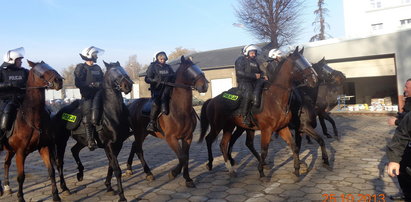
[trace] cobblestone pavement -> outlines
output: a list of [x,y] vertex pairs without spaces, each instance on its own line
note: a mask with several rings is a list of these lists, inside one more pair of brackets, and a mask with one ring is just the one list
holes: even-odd
[[[308,145],[304,137],[300,158],[308,164],[309,173],[298,178],[293,176],[293,162],[291,156],[291,150],[281,138],[275,139],[271,143],[267,159],[271,166],[271,170],[265,170],[266,175],[270,178],[269,182],[263,182],[259,180],[257,168],[257,161],[245,145],[245,135],[239,139],[233,149],[233,157],[238,161],[237,171],[238,175],[235,179],[229,177],[219,150],[219,139],[213,144],[214,160],[214,170],[208,171],[205,166],[207,159],[207,150],[205,142],[198,144],[199,130],[195,132],[194,141],[190,150],[190,174],[195,183],[197,188],[186,188],[184,179],[181,174],[175,180],[169,180],[167,174],[177,163],[176,157],[164,140],[148,137],[144,145],[145,157],[156,179],[151,182],[147,182],[139,160],[136,156],[133,163],[134,174],[129,177],[123,175],[123,184],[126,198],[130,201],[246,201],[321,201],[328,198],[330,202],[335,197],[337,202],[343,201],[342,194],[347,198],[359,201],[368,194],[372,201],[380,201],[384,193],[387,201],[390,194],[398,193],[397,180],[381,173],[387,160],[385,154],[385,146],[392,136],[394,128],[386,125],[387,116],[354,116],[334,115],[341,135],[341,141],[325,138],[327,150],[332,162],[333,172],[322,167],[321,151],[317,143]],[[118,196],[105,193],[104,179],[106,175],[108,162],[102,148],[91,152],[85,149],[80,153],[85,167],[84,181],[78,182],[76,178],[76,165],[69,150],[74,143],[71,139],[66,151],[65,170],[67,184],[72,193],[68,196],[60,195],[63,201],[118,201]],[[30,201],[51,201],[51,190],[46,169],[40,158],[38,153],[31,153],[26,161],[26,179],[24,185],[25,200]],[[133,138],[128,138],[119,156],[119,160],[123,173]],[[13,162],[10,178],[12,191],[17,191],[16,170]],[[17,201],[16,192],[0,197],[0,201]],[[257,135],[255,145],[258,151],[260,147],[259,135]],[[115,190],[116,182],[115,177],[112,181]]]

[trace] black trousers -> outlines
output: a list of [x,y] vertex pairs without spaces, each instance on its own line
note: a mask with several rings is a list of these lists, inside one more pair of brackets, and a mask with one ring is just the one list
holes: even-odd
[[400,174],[397,176],[398,178],[399,183],[403,193],[406,199],[406,201],[411,201],[411,175],[409,175],[406,171],[406,167],[410,167],[411,169],[411,147],[409,146],[407,146],[402,157],[402,159],[400,162]]

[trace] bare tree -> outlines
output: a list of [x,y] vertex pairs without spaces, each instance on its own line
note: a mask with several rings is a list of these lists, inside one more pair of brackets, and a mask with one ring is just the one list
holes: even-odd
[[168,55],[169,60],[171,60],[181,57],[182,55],[186,55],[194,53],[196,53],[196,51],[195,50],[191,50],[180,47],[176,47],[178,48],[174,48],[176,49]]
[[239,0],[240,8],[235,9],[237,17],[240,21],[251,33],[255,34],[258,39],[270,42],[266,48],[277,48],[287,44],[291,44],[299,33],[300,29],[299,16],[303,0]]
[[70,65],[70,66],[66,68],[63,70],[64,84],[66,86],[73,85],[75,84],[74,79],[74,71],[76,66],[74,65]]
[[310,42],[316,41],[318,40],[322,40],[326,39],[326,35],[330,36],[325,32],[325,30],[327,26],[329,30],[329,24],[325,22],[325,16],[329,14],[327,14],[329,10],[328,9],[324,7],[324,0],[318,0],[317,4],[318,8],[314,11],[314,13],[316,16],[315,20],[312,24],[314,27],[314,31],[319,31],[319,33],[310,38]]
[[140,69],[141,71],[142,66],[141,64],[137,62],[137,55],[131,55],[130,57],[129,55],[129,59],[126,63],[125,70],[128,74],[132,80],[138,80],[139,74]]

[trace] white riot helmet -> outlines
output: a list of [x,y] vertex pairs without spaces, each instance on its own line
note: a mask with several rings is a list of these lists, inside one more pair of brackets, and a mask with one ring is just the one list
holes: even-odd
[[19,47],[21,48],[18,48],[7,51],[3,58],[4,62],[8,64],[8,65],[13,64],[15,64],[15,60],[19,58],[23,58],[25,53],[25,51],[23,47]]
[[90,46],[90,47],[83,49],[81,53],[80,54],[81,58],[86,61],[91,61],[96,62],[97,58],[104,53],[104,50],[93,46]]
[[277,49],[271,49],[268,54],[268,57],[271,59],[276,59],[278,57],[283,57],[283,55],[282,51],[281,51]]
[[159,51],[161,52],[158,52],[154,55],[153,60],[154,62],[157,61],[159,56],[162,55],[165,57],[165,61],[169,60],[168,59],[167,54],[163,51]]
[[244,47],[242,51],[243,51],[243,55],[248,56],[249,52],[252,51],[256,51],[256,56],[258,53],[259,52],[262,50],[257,46],[252,44],[250,45],[248,45]]

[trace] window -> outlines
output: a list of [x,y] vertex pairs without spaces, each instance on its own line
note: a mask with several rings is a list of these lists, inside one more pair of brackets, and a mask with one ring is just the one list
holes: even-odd
[[411,24],[411,19],[402,19],[404,20],[400,20],[400,22],[401,26],[405,26]]
[[381,8],[382,2],[381,4],[381,0],[370,0],[370,4],[371,8],[375,8],[373,9],[377,8]]
[[382,30],[383,28],[383,23],[375,23],[377,24],[372,24],[371,26],[373,31]]

